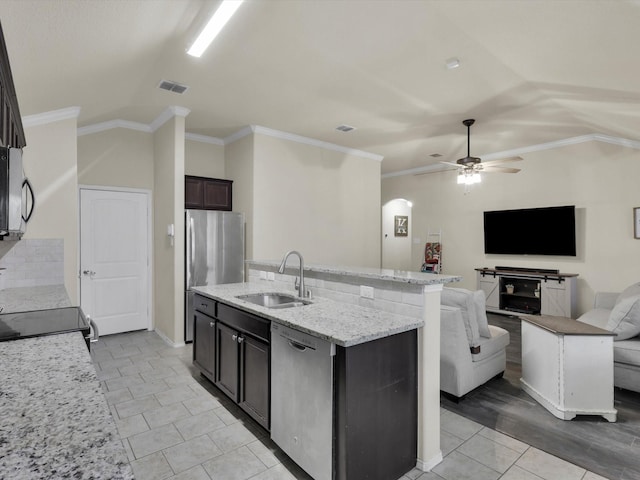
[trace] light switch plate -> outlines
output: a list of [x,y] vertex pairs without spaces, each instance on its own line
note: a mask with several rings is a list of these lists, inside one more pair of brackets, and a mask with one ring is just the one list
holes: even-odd
[[265,280],[267,279],[267,272],[265,271],[260,271],[259,274],[259,278]]
[[374,299],[374,288],[369,286],[360,286],[360,296],[364,298]]

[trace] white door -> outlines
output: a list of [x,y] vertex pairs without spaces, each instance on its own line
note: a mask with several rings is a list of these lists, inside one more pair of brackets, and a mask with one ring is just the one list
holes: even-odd
[[150,328],[149,301],[149,243],[148,194],[136,192],[80,189],[80,301],[83,311],[96,322],[100,335]]

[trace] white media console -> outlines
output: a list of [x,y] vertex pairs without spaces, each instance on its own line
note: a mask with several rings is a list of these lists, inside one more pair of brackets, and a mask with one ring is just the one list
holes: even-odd
[[576,278],[579,274],[561,273],[553,270],[539,269],[524,269],[504,267],[491,268],[477,268],[477,288],[483,290],[486,296],[486,309],[491,312],[507,314],[522,313],[526,314],[559,316],[570,318],[575,318],[576,312]]

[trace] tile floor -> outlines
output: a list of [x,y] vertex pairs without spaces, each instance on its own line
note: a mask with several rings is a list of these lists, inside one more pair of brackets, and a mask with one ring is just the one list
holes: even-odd
[[[155,332],[142,331],[103,337],[91,347],[97,372],[137,480],[276,480],[311,479],[278,449],[265,432],[195,371],[191,364],[191,345],[178,348],[169,347]],[[491,479],[516,480],[596,480],[605,478],[441,408],[441,447],[445,458],[432,472],[410,471],[399,480],[487,480]]]

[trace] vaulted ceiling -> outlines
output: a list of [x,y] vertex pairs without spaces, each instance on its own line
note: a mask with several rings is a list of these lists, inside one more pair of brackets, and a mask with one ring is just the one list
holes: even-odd
[[[149,124],[169,106],[187,107],[191,112],[186,119],[187,132],[223,139],[248,125],[258,125],[384,156],[382,171],[388,173],[427,166],[441,160],[454,161],[466,153],[465,118],[477,119],[472,131],[472,154],[480,156],[593,133],[640,141],[640,62],[636,59],[640,37],[640,1],[601,0],[247,0],[200,60],[187,56],[185,50],[219,0],[0,0],[0,12],[22,116],[80,106],[79,127],[117,119]],[[162,78],[190,86],[183,96],[156,88]],[[358,129],[346,134],[334,129],[342,123]],[[460,67],[449,70],[444,64],[451,58],[459,59]],[[444,156],[438,159],[428,156],[436,152]]]

